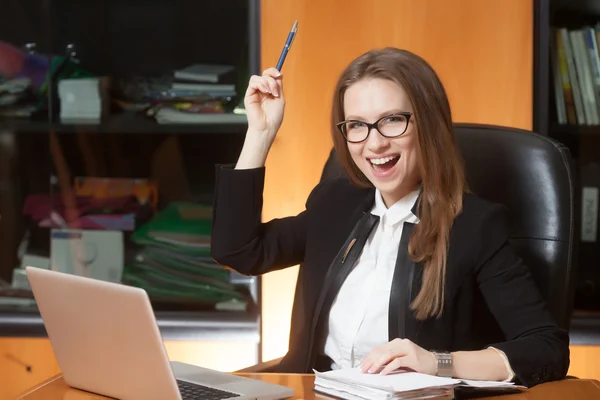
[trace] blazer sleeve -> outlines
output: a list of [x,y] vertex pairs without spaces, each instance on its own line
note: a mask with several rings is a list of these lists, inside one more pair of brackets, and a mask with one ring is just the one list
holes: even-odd
[[504,352],[517,379],[524,385],[530,387],[543,382],[561,379],[566,376],[569,366],[569,339],[568,332],[559,328],[552,317],[546,304],[528,268],[517,255],[509,243],[509,234],[506,209],[499,205],[495,205],[482,214],[478,230],[481,246],[478,253],[477,281],[484,298],[504,333],[506,341],[490,345]]
[[265,168],[237,170],[231,165],[217,165],[215,191],[213,206],[211,241],[211,255],[218,263],[231,268],[245,275],[258,275],[298,264],[303,261],[306,239],[306,210],[298,215],[274,220],[262,224],[263,195]]

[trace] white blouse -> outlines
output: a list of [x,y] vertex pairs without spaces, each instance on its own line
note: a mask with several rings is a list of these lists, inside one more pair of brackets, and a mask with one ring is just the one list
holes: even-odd
[[389,208],[385,206],[380,192],[376,190],[374,205],[370,212],[381,218],[368,239],[353,269],[345,280],[332,305],[328,322],[328,332],[323,353],[333,360],[332,369],[357,367],[361,361],[373,348],[388,342],[388,310],[391,287],[399,245],[403,230],[404,222],[418,223],[418,219],[411,211],[419,194],[418,190],[410,193]]

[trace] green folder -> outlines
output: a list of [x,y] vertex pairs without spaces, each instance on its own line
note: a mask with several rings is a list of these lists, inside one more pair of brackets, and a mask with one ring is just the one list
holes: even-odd
[[204,302],[216,303],[234,299],[239,300],[244,300],[244,296],[231,285],[218,285],[213,282],[200,278],[191,279],[184,277],[171,274],[161,269],[142,264],[133,264],[126,267],[123,272],[122,282],[127,284],[145,289],[151,295],[157,295],[178,298],[184,298],[198,300]]
[[172,202],[150,220],[135,231],[131,240],[138,245],[151,245],[189,254],[200,255],[210,255],[210,239],[212,210],[210,206],[184,202]]

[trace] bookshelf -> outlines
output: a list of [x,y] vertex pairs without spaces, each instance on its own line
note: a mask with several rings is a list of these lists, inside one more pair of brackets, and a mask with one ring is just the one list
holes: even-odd
[[[181,202],[211,206],[214,189],[215,164],[236,162],[247,128],[246,118],[239,106],[250,75],[260,72],[260,0],[225,0],[218,2],[201,2],[190,0],[130,0],[121,2],[61,0],[4,1],[0,15],[0,85],[26,75],[33,78],[24,96],[10,111],[0,102],[0,237],[6,238],[0,244],[0,342],[7,337],[43,338],[45,333],[35,305],[7,305],[3,282],[11,282],[14,268],[18,266],[24,249],[37,256],[50,258],[51,228],[25,214],[25,206],[32,196],[48,196],[51,208],[65,200],[65,193],[73,190],[76,177],[100,178],[114,180],[147,180],[158,185],[156,209],[136,215],[135,229],[123,233],[125,268],[137,260],[142,248],[131,239],[137,229],[170,204]],[[218,359],[232,360],[238,355],[250,365],[261,361],[261,287],[259,278],[231,274],[228,281],[249,300],[247,310],[238,312],[171,294],[169,298],[151,296],[160,328],[167,341],[191,344],[190,351],[179,351],[178,359],[195,356],[187,361],[208,366],[217,359],[212,351],[193,351],[199,343],[216,348],[227,347]],[[175,72],[196,64],[229,66],[230,73],[219,75],[216,84],[227,84],[231,89],[206,90],[200,94],[175,91]],[[93,83],[92,88],[73,88],[65,95],[62,84],[70,78],[88,78]],[[64,110],[79,111],[100,111],[98,117],[74,122],[64,116]],[[160,119],[146,110],[162,111],[157,104],[174,113],[188,111],[180,121]],[[190,106],[214,113],[190,120]],[[63,74],[39,73],[48,70],[55,71],[64,64]],[[229,366],[220,363],[219,369],[244,367],[234,363]],[[16,50],[21,58],[11,65]],[[109,207],[97,206],[102,214]]]
[[[70,90],[71,101],[67,100],[60,86],[76,78],[93,78],[99,80],[97,94],[101,103],[101,119],[94,125],[87,121],[82,128],[93,129],[119,129],[119,124],[125,122],[125,131],[193,132],[196,125],[199,131],[243,132],[244,118],[233,113],[240,100],[250,75],[260,70],[259,33],[259,0],[227,0],[223,2],[210,2],[149,0],[145,2],[137,0],[114,3],[95,0],[83,3],[70,0],[33,0],[24,5],[14,1],[4,6],[0,21],[0,55],[6,60],[0,63],[0,79],[32,77],[31,87],[26,93],[32,101],[21,100],[23,107],[0,107],[0,128],[43,130],[45,121],[60,129],[74,124],[62,121],[65,110],[77,109],[77,118],[91,112],[83,106],[91,103],[88,99],[95,92]],[[203,65],[221,65],[233,68],[221,74],[218,82],[181,81],[177,72],[198,64]],[[186,123],[160,117],[162,112],[172,118],[175,110],[181,111],[184,103],[203,104],[203,112],[226,113],[216,124],[203,119]],[[181,90],[181,83],[190,86],[207,86],[203,99],[191,90]],[[175,117],[189,117],[197,114],[180,112]],[[154,129],[149,122],[167,126]],[[14,54],[26,48],[26,54]]]
[[600,248],[598,232],[598,192],[600,188],[600,51],[598,47],[600,40],[600,3],[592,0],[535,0],[534,5],[535,26],[534,45],[534,130],[560,141],[569,148],[574,158],[576,191],[578,198],[577,223],[580,228],[578,233],[577,254],[578,279],[575,296],[575,309],[600,312]]
[[230,114],[219,123],[194,123],[160,124],[141,116],[122,114],[109,117],[98,123],[88,123],[84,124],[41,121],[19,120],[4,120],[0,129],[17,133],[46,133],[52,130],[57,133],[91,132],[96,133],[116,133],[125,134],[136,133],[159,134],[204,134],[211,135],[215,134],[234,135],[244,135],[247,129],[247,123],[244,115]]

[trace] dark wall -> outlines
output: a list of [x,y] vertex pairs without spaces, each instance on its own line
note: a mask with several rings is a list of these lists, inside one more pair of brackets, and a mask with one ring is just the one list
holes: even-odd
[[249,0],[200,1],[196,0],[126,0],[122,1],[100,0],[0,0],[0,39],[20,46],[27,42],[37,42],[42,51],[50,50],[56,54],[63,54],[65,44],[74,43],[83,66],[97,74],[125,77],[137,75],[150,76],[169,74],[174,69],[201,62],[231,64],[247,70],[249,42],[248,26]]

